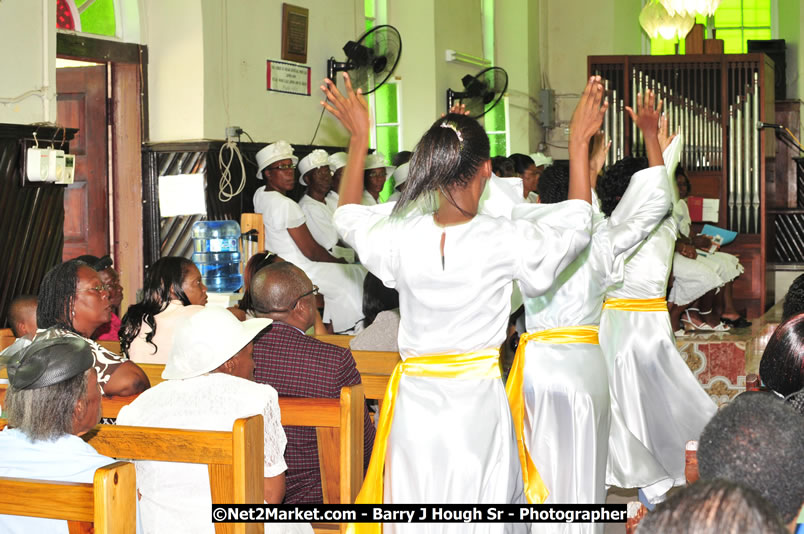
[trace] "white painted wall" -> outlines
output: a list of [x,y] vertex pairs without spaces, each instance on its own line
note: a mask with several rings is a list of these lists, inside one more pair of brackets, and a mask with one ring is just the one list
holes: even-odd
[[0,4],[0,51],[0,70],[3,74],[0,78],[0,123],[25,124],[56,120],[55,79],[55,52],[56,48],[55,31],[55,2],[48,0],[2,0]]

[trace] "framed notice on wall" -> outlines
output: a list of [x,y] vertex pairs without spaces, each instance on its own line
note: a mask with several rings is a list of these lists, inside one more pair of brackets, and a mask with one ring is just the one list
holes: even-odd
[[283,3],[282,22],[282,46],[281,55],[282,59],[299,63],[307,63],[307,57],[308,29],[309,13],[308,9]]
[[272,91],[299,95],[310,96],[311,92],[311,71],[310,67],[284,62],[272,60],[267,60],[267,90]]

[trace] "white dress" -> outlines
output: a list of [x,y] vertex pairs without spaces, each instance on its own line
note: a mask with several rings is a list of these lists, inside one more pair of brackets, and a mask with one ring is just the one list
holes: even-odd
[[[687,441],[698,439],[704,427],[716,411],[716,406],[693,375],[678,351],[667,311],[631,311],[615,309],[603,309],[599,337],[608,368],[611,395],[621,409],[624,422],[629,430],[651,453],[676,485],[684,485],[685,446]],[[606,294],[608,299],[665,299],[678,227],[673,217],[668,216],[641,245],[635,254],[626,261],[624,281]],[[612,445],[609,456],[608,483],[623,487],[638,487],[643,485],[638,474],[642,466],[633,460],[639,455],[623,450],[615,451]],[[644,489],[646,495],[652,502],[664,498],[659,486]]]
[[[567,208],[570,216],[539,224],[478,216],[463,224],[443,228],[434,223],[432,214],[413,214],[405,218],[387,218],[388,207],[341,206],[334,215],[340,235],[355,249],[369,269],[388,286],[399,290],[401,320],[399,330],[400,356],[405,359],[423,355],[468,353],[501,346],[506,336],[513,279],[518,279],[523,292],[533,297],[547,290],[557,275],[588,245],[591,213],[590,205],[582,201],[572,201]],[[448,379],[402,375],[385,460],[384,502],[401,503],[524,503],[523,483],[510,411],[501,379]],[[385,524],[385,532],[432,532],[477,533],[525,532],[526,524],[441,524]],[[440,248],[442,233],[446,236],[443,257]]]
[[[744,270],[737,257],[723,252],[705,253],[699,250],[696,259],[688,258],[676,252],[673,259],[673,272],[674,280],[668,300],[680,306],[689,304],[710,291],[720,287],[739,276]],[[679,235],[690,237],[691,220],[686,199],[680,199],[676,202],[673,212],[673,216],[677,224]]]
[[337,209],[339,200],[339,194],[335,191],[330,191],[325,198],[325,202],[334,214],[334,211]]
[[306,223],[311,234],[317,243],[327,250],[331,250],[338,242],[338,236],[333,219],[334,211],[324,202],[320,202],[305,194],[299,201],[299,206],[302,210],[306,219]]
[[[606,498],[606,478],[611,416],[619,421],[610,430],[616,434],[612,440],[614,447],[629,442],[629,449],[642,452],[638,458],[645,466],[643,480],[647,486],[665,477],[662,468],[656,465],[651,456],[623,426],[619,409],[611,410],[606,365],[599,345],[587,343],[553,344],[532,340],[526,345],[523,379],[525,402],[525,445],[550,494],[546,503],[585,504],[604,503]],[[591,245],[560,275],[548,292],[541,296],[525,300],[527,331],[534,332],[563,327],[599,324],[606,288],[623,280],[625,259],[667,214],[671,198],[664,166],[641,171],[634,176],[620,203],[608,220],[601,213],[594,216]],[[530,532],[571,533],[603,533],[604,524],[533,523]],[[542,205],[548,209],[558,208],[560,204]],[[521,209],[514,209],[514,217],[519,217]]]
[[278,192],[265,190],[261,188],[254,193],[254,202],[255,211],[262,214],[265,231],[265,242],[266,248],[305,271],[312,282],[320,288],[325,304],[323,318],[324,322],[331,322],[336,333],[344,332],[354,327],[363,319],[362,309],[363,287],[366,271],[361,265],[354,265],[311,261],[304,255],[288,232],[288,228],[295,228],[305,223],[306,217],[298,204]]

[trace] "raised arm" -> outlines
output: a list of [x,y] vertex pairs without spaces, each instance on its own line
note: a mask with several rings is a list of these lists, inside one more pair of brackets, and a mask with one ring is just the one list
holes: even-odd
[[589,148],[590,140],[600,129],[608,103],[603,97],[603,89],[600,76],[593,76],[589,80],[571,119],[570,128],[569,153],[570,161],[570,179],[568,195],[568,199],[581,199],[591,204],[591,186],[589,178]]
[[350,134],[347,164],[340,183],[339,192],[339,206],[350,204],[359,204],[362,198],[364,165],[369,143],[369,135],[370,129],[368,107],[360,89],[355,92],[352,87],[348,74],[344,72],[345,91],[346,95],[341,94],[334,83],[330,79],[325,79],[325,85],[321,87],[326,96],[327,100],[320,103],[337,118]]

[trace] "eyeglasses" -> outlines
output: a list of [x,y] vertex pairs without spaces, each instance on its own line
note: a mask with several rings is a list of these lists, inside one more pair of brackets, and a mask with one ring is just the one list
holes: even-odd
[[254,308],[259,312],[267,314],[272,313],[288,313],[294,309],[302,299],[306,297],[311,295],[315,296],[319,295],[319,286],[313,285],[312,289],[296,298],[289,307],[285,309],[281,309],[263,310]]
[[113,286],[109,284],[102,284],[100,285],[95,287],[80,289],[75,290],[78,291],[91,291],[96,293],[109,292],[110,290]]
[[292,170],[296,168],[296,164],[281,164],[283,165],[279,165],[272,167],[268,167],[267,169],[268,171],[281,170]]

